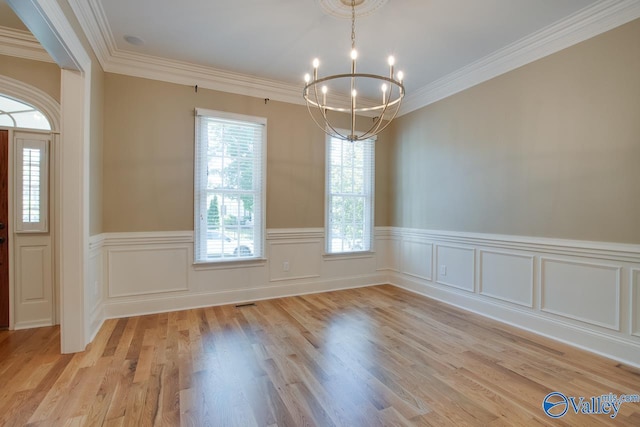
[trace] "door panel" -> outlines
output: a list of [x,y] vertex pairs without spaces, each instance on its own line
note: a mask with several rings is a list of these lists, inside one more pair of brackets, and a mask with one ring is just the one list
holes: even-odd
[[[18,329],[46,326],[54,324],[53,248],[51,233],[46,227],[30,227],[36,222],[47,218],[49,210],[47,177],[39,175],[42,170],[49,171],[48,150],[39,151],[40,155],[34,157],[33,149],[41,143],[48,147],[50,135],[16,130],[13,135],[14,153],[12,158],[15,164],[13,171],[15,177],[13,189],[16,195],[13,201],[17,219],[13,222],[12,259],[14,288],[12,306],[13,328]],[[24,200],[25,196],[29,200],[28,209],[25,211]],[[28,183],[21,181],[23,175],[28,176]],[[29,167],[29,173],[24,175],[25,165]]]
[[0,327],[5,328],[9,326],[9,255],[8,210],[8,130],[0,130]]

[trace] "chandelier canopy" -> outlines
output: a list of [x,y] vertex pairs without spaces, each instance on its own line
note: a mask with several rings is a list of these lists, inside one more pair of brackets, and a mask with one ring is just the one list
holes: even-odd
[[[340,0],[343,4],[351,6],[351,72],[320,77],[318,71],[320,62],[317,58],[313,60],[313,75],[306,74],[303,95],[310,114],[315,123],[325,132],[332,137],[352,141],[359,141],[371,138],[385,129],[397,115],[405,93],[402,71],[394,72],[395,60],[393,56],[388,57],[389,72],[388,76],[356,72],[356,62],[358,55],[355,45],[355,16],[356,0]],[[376,100],[358,96],[358,91],[368,89],[376,85],[379,94]],[[347,131],[340,130],[346,126],[340,126],[336,124],[340,118],[332,113],[347,113],[350,117],[350,123]],[[366,130],[356,131],[356,119],[358,115],[372,116],[372,124],[357,126]]]

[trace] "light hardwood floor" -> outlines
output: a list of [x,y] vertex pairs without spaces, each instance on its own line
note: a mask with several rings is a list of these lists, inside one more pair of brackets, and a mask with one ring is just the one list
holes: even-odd
[[387,285],[257,302],[255,306],[237,307],[229,305],[107,321],[86,353],[59,355],[59,328],[44,328],[14,332],[0,331],[0,426],[44,425],[133,426],[351,426],[408,425],[447,426],[617,425],[640,426],[640,403],[624,403],[614,420],[605,415],[577,415],[572,412],[555,421],[541,410],[544,395],[555,390],[570,396],[591,397],[609,393],[640,394],[640,371]]

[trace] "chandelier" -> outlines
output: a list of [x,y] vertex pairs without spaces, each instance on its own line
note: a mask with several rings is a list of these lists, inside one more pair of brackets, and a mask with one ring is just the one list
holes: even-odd
[[[389,76],[361,73],[356,72],[356,60],[358,55],[355,45],[355,14],[356,0],[351,0],[351,73],[330,75],[325,77],[319,77],[318,72],[320,62],[317,58],[313,60],[313,75],[307,74],[304,77],[306,84],[303,91],[303,96],[305,100],[310,114],[315,123],[325,132],[332,137],[350,141],[360,141],[370,138],[384,130],[396,116],[398,112],[405,93],[402,71],[394,72],[395,59],[392,55],[388,57]],[[356,129],[356,119],[357,115],[372,116],[372,125],[358,127],[367,129],[358,133]],[[375,86],[378,92],[377,100],[358,96],[358,91],[367,89],[370,93]],[[344,124],[344,118],[332,113],[345,113],[349,115],[350,121],[346,131],[340,130],[346,126],[336,124],[340,119]],[[350,4],[347,0],[339,0],[346,5]]]

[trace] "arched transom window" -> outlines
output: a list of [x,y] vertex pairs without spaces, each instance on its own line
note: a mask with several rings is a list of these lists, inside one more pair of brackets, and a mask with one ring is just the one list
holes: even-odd
[[51,130],[50,124],[46,117],[38,110],[32,106],[0,94],[0,127],[12,127],[43,130]]

